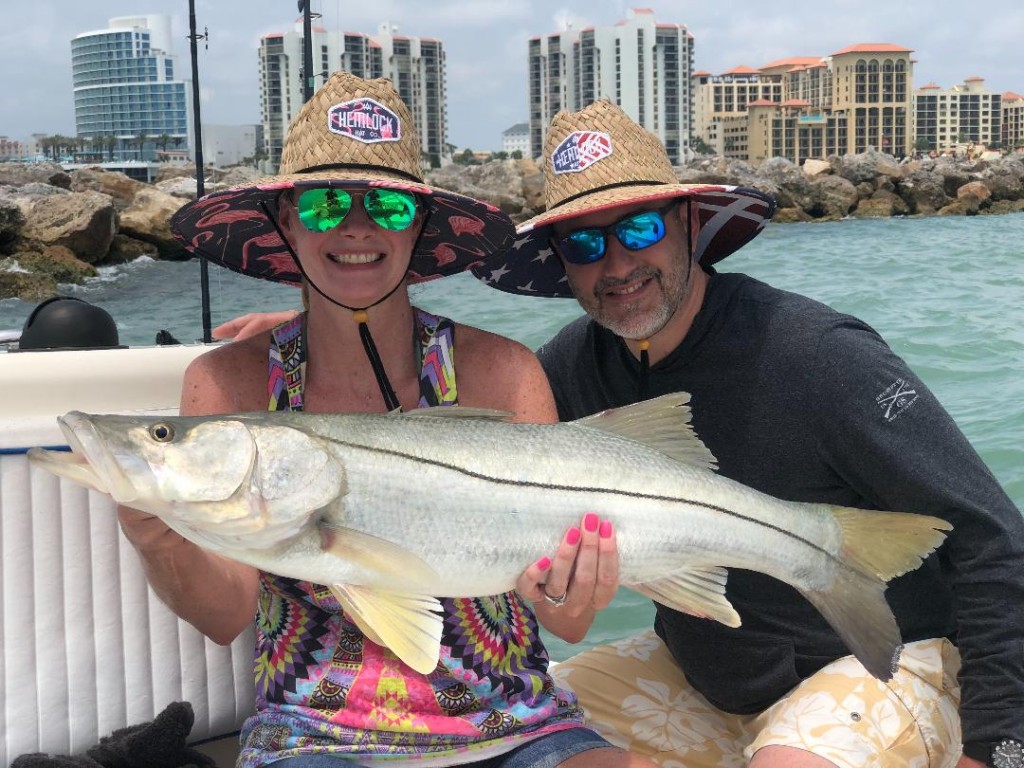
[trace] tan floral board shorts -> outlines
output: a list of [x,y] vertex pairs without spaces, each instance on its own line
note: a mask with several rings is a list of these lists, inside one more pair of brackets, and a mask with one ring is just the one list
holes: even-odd
[[961,662],[956,648],[944,638],[910,643],[903,648],[897,673],[887,684],[874,679],[852,656],[832,662],[761,714],[735,716],[718,710],[691,688],[663,643],[652,630],[619,642],[589,650],[555,666],[552,673],[559,685],[574,690],[585,709],[589,725],[614,744],[652,759],[664,768],[735,768],[744,767],[758,749],[773,744],[807,749],[843,768],[945,768],[954,766],[960,756],[959,687],[955,678]]

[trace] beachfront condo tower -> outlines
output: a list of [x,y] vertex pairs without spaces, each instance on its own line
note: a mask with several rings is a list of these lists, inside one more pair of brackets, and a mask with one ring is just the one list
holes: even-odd
[[548,124],[559,110],[578,110],[599,98],[609,98],[636,121],[661,139],[674,163],[684,160],[689,151],[690,124],[692,107],[693,37],[683,24],[659,23],[650,9],[628,10],[626,19],[612,26],[575,28],[567,23],[561,32],[528,40],[528,96],[531,157],[541,156]]
[[162,153],[186,151],[191,146],[190,84],[175,77],[175,58],[172,52],[171,17],[165,14],[110,18],[108,28],[79,34],[71,40],[72,70],[76,131],[86,155],[97,161],[153,161]]
[[[445,57],[441,40],[400,35],[395,25],[383,22],[375,35],[341,31],[329,31],[318,25],[311,26],[314,88],[319,87],[334,72],[343,70],[363,78],[389,77],[411,111],[418,134],[425,167],[438,167],[450,158],[451,150],[447,143],[446,118]],[[259,54],[264,153],[272,169],[277,167],[288,126],[303,104],[303,21],[300,17],[290,32],[266,34],[260,42]]]

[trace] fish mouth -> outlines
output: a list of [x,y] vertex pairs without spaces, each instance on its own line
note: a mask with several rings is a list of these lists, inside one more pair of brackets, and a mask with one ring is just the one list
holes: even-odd
[[138,492],[129,480],[112,453],[100,438],[94,425],[87,415],[79,412],[71,412],[58,418],[58,423],[67,441],[71,452],[33,448],[27,453],[30,461],[59,476],[84,485],[101,493],[108,494],[119,503],[127,504],[138,498]]

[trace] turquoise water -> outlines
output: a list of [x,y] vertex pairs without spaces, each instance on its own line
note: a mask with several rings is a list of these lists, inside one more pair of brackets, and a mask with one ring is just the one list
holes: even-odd
[[[895,219],[809,224],[770,225],[760,237],[720,266],[725,271],[743,271],[779,287],[803,293],[871,323],[940,398],[1016,503],[1024,508],[1024,257],[1024,213],[998,217]],[[105,270],[99,279],[69,291],[106,308],[117,320],[123,344],[152,344],[157,331],[164,328],[184,342],[201,337],[198,263],[139,262]],[[517,339],[534,348],[565,323],[581,314],[574,301],[533,299],[502,294],[464,275],[414,288],[418,305]],[[212,317],[214,325],[249,310],[289,308],[297,304],[298,292],[211,268]],[[653,612],[648,601],[624,590],[600,619],[584,645],[611,639],[649,625]],[[33,305],[8,299],[0,302],[0,329],[20,327]],[[569,652],[563,643],[551,641],[552,657],[563,658]]]

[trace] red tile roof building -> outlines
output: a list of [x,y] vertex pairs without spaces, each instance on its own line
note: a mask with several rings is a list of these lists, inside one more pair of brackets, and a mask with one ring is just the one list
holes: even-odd
[[695,79],[695,134],[722,155],[753,162],[780,155],[800,164],[804,159],[863,152],[871,147],[903,157],[912,151],[913,113],[911,49],[889,43],[863,43],[849,46],[826,57],[793,57],[774,61],[758,69],[742,68],[743,74],[704,75]]

